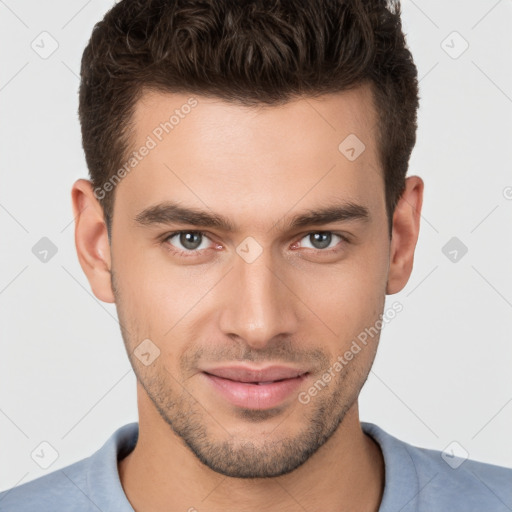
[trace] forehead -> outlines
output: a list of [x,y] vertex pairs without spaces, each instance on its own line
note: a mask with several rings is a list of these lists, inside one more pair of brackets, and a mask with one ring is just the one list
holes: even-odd
[[118,186],[116,201],[135,212],[159,202],[175,200],[188,204],[242,217],[253,218],[258,214],[264,222],[293,208],[317,206],[321,201],[337,199],[369,204],[383,201],[384,183],[376,145],[377,118],[369,87],[363,86],[342,93],[293,100],[283,105],[250,107],[194,94],[146,92],[136,105],[133,120],[132,150],[138,153],[137,160]]

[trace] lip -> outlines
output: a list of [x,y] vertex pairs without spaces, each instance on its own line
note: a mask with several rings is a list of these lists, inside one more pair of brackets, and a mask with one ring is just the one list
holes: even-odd
[[235,381],[248,383],[253,382],[267,382],[294,378],[307,372],[308,370],[276,365],[259,368],[253,368],[246,366],[228,366],[216,367],[208,369],[203,369],[204,372],[219,377]]
[[238,366],[221,367],[203,370],[202,374],[215,391],[232,404],[239,407],[262,410],[278,406],[297,389],[308,376],[309,372],[299,369],[281,366],[275,366],[258,369]]

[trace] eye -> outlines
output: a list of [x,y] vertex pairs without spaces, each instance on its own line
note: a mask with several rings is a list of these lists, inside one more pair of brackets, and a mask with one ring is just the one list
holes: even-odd
[[[306,245],[305,247],[313,249],[323,251],[327,249],[332,249],[339,244],[339,240],[337,241],[335,237],[343,241],[348,243],[348,239],[344,236],[327,231],[321,231],[317,232],[313,232],[308,234],[299,241],[305,240],[311,244],[309,247]],[[336,242],[335,244],[331,246],[331,242]],[[301,242],[300,244],[303,248],[304,246]]]
[[208,249],[209,245],[205,240],[209,240],[205,233],[198,231],[179,231],[167,235],[163,241],[171,245],[176,250],[175,252],[187,255],[186,253],[196,253],[204,249]]
[[[203,251],[213,247],[207,243],[211,241],[207,234],[201,231],[189,231],[183,230],[167,234],[163,240],[163,242],[168,250],[180,256],[194,256]],[[348,244],[351,241],[345,236],[327,231],[310,232],[298,242],[293,243],[292,248],[302,247],[328,253],[337,252],[341,249],[337,247],[340,240]],[[218,244],[214,244],[214,247],[221,248]],[[302,242],[306,240],[306,245]]]

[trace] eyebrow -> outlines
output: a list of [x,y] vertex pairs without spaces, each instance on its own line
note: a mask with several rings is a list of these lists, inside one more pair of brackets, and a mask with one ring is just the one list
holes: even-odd
[[[135,222],[142,226],[148,226],[162,224],[187,224],[205,228],[216,228],[228,232],[236,232],[236,226],[227,218],[218,214],[183,206],[173,202],[167,201],[146,208],[135,216]],[[352,202],[346,202],[339,204],[332,204],[316,209],[311,209],[295,216],[286,222],[285,228],[291,230],[307,226],[320,225],[337,222],[344,222],[356,220],[367,223],[372,219],[368,207]]]

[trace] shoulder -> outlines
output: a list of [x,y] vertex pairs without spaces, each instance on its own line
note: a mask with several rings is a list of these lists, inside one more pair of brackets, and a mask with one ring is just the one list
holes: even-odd
[[118,472],[117,461],[133,450],[138,438],[138,423],[131,423],[118,428],[103,445],[93,454],[88,457],[38,478],[4,491],[0,493],[0,511],[11,512],[57,512],[70,510],[84,512],[103,510],[116,510],[116,512],[134,512],[123,491]]
[[406,448],[416,469],[421,488],[425,486],[425,490],[419,498],[425,505],[446,503],[451,504],[459,503],[460,509],[466,511],[475,510],[510,511],[512,507],[512,469],[469,459],[455,457],[452,453],[422,448],[406,444]]
[[445,510],[470,512],[475,511],[512,511],[512,469],[456,456],[450,451],[445,452],[415,446],[400,440],[389,434],[374,424],[362,423],[363,430],[379,444],[384,455],[386,476],[385,493],[389,503],[400,500],[404,508],[403,512],[407,510]]
[[87,511],[93,508],[89,506],[86,490],[87,486],[87,476],[90,458],[86,458],[38,478],[0,493],[0,511],[19,512],[45,511],[56,510],[56,503],[61,507],[66,507],[70,509]]

